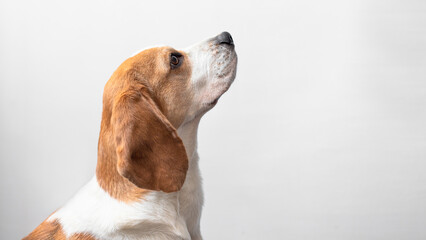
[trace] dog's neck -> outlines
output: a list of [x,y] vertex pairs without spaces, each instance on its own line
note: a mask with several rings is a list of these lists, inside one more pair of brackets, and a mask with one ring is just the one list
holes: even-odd
[[186,152],[188,157],[189,165],[189,170],[190,172],[191,166],[198,164],[197,149],[197,136],[198,128],[200,120],[200,117],[197,117],[189,122],[185,123],[177,129],[178,134],[182,141],[185,147]]
[[179,214],[184,220],[187,228],[191,236],[191,239],[201,239],[200,226],[200,221],[203,202],[203,191],[202,189],[200,172],[198,164],[199,159],[197,151],[197,135],[199,123],[201,116],[183,125],[177,130],[180,137],[184,143],[189,162],[189,167],[184,184],[178,194],[179,210],[178,208]]

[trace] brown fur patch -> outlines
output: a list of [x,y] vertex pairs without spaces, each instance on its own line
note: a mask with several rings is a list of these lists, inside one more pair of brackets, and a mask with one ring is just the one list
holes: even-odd
[[61,224],[56,220],[50,222],[46,220],[40,224],[36,229],[27,236],[22,239],[25,240],[78,240],[96,240],[93,236],[87,233],[80,233],[74,234],[67,238],[66,237],[65,232],[64,234]]

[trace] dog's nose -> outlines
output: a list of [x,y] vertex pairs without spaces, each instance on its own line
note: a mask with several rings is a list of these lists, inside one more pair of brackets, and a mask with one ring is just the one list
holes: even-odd
[[226,32],[223,32],[217,36],[217,41],[218,39],[219,44],[223,44],[234,45],[234,43],[232,37],[230,33],[225,31]]

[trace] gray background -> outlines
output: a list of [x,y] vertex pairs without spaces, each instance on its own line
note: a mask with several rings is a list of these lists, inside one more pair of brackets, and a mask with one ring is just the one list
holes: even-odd
[[236,81],[214,109],[203,118],[199,132],[199,147],[206,199],[202,220],[202,233],[206,239],[426,239],[426,1],[212,1],[204,3],[200,1],[51,1],[0,1],[0,150],[1,166],[0,239],[17,239],[26,235],[52,212],[63,204],[94,174],[101,113],[101,98],[104,84],[122,61],[144,47],[161,44],[182,48],[226,30],[233,34],[239,56],[239,67]]

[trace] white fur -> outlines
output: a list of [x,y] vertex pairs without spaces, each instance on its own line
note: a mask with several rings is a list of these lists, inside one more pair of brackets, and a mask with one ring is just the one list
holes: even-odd
[[197,141],[197,133],[200,117],[215,105],[210,103],[220,97],[229,87],[235,76],[236,57],[235,52],[220,48],[220,46],[212,44],[212,39],[205,41],[186,50],[192,65],[192,82],[195,94],[192,106],[185,121],[178,129],[178,133],[184,143],[189,160],[189,167],[184,185],[178,193],[151,192],[139,202],[131,203],[124,203],[113,198],[100,187],[95,177],[76,194],[67,204],[52,215],[48,221],[58,220],[61,224],[66,235],[69,236],[75,233],[86,233],[91,234],[98,239],[126,240],[147,239],[191,239],[195,240],[202,239],[200,231],[200,221],[203,198],[200,173],[198,164]]
[[58,219],[65,233],[68,237],[75,233],[88,233],[99,239],[190,239],[185,222],[179,213],[179,208],[178,193],[167,194],[162,192],[153,192],[147,195],[143,201],[129,204],[117,200],[113,198],[100,187],[95,177],[91,181],[80,190],[75,197],[70,200],[67,204],[52,215],[48,220],[51,221]]

